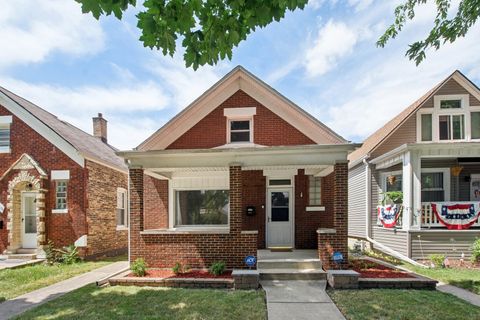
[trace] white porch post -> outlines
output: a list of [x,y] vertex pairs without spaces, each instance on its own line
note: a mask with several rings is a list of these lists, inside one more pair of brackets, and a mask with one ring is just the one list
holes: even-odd
[[412,180],[413,171],[412,160],[412,156],[411,151],[404,152],[403,161],[402,175],[403,183],[402,187],[403,191],[403,203],[404,209],[403,207],[402,228],[405,230],[409,230],[411,225],[412,217],[413,198],[412,185],[413,185]]
[[421,199],[421,159],[418,152],[412,152],[411,155],[412,174],[413,182],[412,186],[413,188],[413,192],[412,197],[413,195],[412,215],[413,213],[412,227],[415,229],[420,229],[421,225],[422,208]]

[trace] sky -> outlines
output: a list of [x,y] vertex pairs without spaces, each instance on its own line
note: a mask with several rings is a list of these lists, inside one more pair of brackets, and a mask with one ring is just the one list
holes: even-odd
[[140,32],[137,28],[135,15],[141,8],[130,8],[121,21],[113,17],[103,17],[99,21],[81,11],[80,5],[73,0],[0,0],[0,38],[3,44],[0,48],[0,85],[24,97],[87,132],[92,133],[92,117],[101,112],[108,121],[109,143],[122,150],[133,149],[238,64],[243,66],[348,140],[359,143],[457,68],[478,85],[480,80],[480,23],[473,27],[465,37],[436,51],[427,51],[427,60],[418,67],[404,56],[408,45],[425,37],[433,24],[435,13],[432,3],[420,7],[414,20],[408,23],[402,32],[384,48],[378,48],[375,44],[378,38],[393,20],[393,11],[400,0],[310,0],[305,9],[287,13],[284,19],[254,32],[234,50],[233,59],[222,61],[218,65],[202,67],[196,71],[185,67],[180,46],[173,58],[144,47],[139,40]]

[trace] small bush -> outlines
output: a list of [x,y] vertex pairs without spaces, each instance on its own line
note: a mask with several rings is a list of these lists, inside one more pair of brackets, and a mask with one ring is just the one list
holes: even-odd
[[220,261],[221,262],[216,262],[211,265],[209,269],[209,272],[214,275],[217,276],[218,276],[224,273],[225,271],[226,265],[224,262]]
[[47,263],[51,265],[62,262],[62,254],[60,249],[55,248],[53,241],[50,240],[44,248],[46,255],[46,259]]
[[80,261],[80,259],[77,247],[73,244],[66,247],[62,250],[61,249],[62,255],[62,263],[67,264],[72,264],[76,263]]
[[172,269],[172,272],[177,275],[183,273],[183,271],[182,264],[179,262],[177,262]]
[[430,260],[436,268],[438,268],[443,267],[443,266],[446,256],[441,254],[433,254],[429,255],[429,257]]
[[131,270],[134,275],[140,277],[144,277],[146,274],[147,265],[144,259],[142,258],[138,258],[132,263],[131,268]]
[[473,263],[480,262],[480,239],[476,239],[472,245],[471,250],[472,248],[471,262]]

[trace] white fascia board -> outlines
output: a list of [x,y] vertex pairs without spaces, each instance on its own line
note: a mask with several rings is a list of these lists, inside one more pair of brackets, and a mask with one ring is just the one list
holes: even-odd
[[351,144],[343,145],[279,147],[264,148],[233,149],[211,149],[189,150],[172,150],[150,151],[144,152],[134,151],[118,152],[119,155],[129,160],[131,167],[156,168],[160,167],[165,168],[219,167],[223,167],[228,166],[232,163],[239,163],[243,166],[247,167],[262,166],[273,166],[332,165],[342,161],[346,161],[348,152],[355,146]]
[[80,154],[76,148],[59,135],[53,130],[17,103],[0,91],[0,104],[21,120],[64,153],[83,168],[85,164],[85,159]]

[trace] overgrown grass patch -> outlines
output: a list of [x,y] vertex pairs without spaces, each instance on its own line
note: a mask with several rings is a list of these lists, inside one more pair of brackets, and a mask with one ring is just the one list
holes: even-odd
[[187,320],[200,319],[261,320],[266,318],[266,312],[265,299],[263,291],[243,291],[204,289],[156,288],[149,287],[121,286],[99,288],[94,285],[90,285],[74,291],[29,311],[17,319],[155,319],[183,319]]
[[332,299],[340,310],[348,320],[368,320],[372,319],[399,320],[416,320],[433,319],[437,320],[468,319],[480,319],[480,308],[466,302],[452,295],[436,291],[418,290],[380,289],[372,289],[368,290],[333,290],[328,292]]

